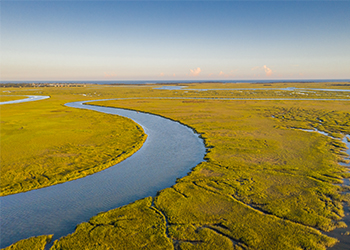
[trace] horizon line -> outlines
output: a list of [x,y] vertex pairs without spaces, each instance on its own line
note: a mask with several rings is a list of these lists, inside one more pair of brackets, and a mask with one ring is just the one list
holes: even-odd
[[237,80],[229,79],[231,80],[215,79],[207,80],[203,79],[199,80],[188,79],[182,80],[167,79],[161,80],[146,80],[142,79],[134,80],[105,80],[107,79],[101,80],[0,80],[0,84],[9,83],[46,83],[44,82],[51,83],[65,83],[84,82],[88,83],[99,82],[114,82],[118,83],[125,82],[144,82],[151,83],[153,82],[160,83],[164,82],[169,83],[185,82],[192,83],[199,83],[203,82],[210,83],[228,83],[233,82],[231,83],[248,82],[289,82],[291,81],[296,82],[323,81],[321,82],[330,81],[334,81],[343,82],[350,81],[350,79],[342,78],[338,79],[318,78],[311,78],[307,79],[250,79],[246,80],[242,79]]

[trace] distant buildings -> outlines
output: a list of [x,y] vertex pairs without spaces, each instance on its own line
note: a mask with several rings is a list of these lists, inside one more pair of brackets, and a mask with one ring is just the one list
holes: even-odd
[[86,84],[78,83],[2,83],[4,84],[0,84],[0,87],[16,87],[14,88],[31,87],[35,88],[38,87],[86,87]]

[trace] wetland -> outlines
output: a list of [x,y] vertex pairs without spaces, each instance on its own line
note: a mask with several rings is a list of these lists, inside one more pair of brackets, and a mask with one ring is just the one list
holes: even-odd
[[[350,99],[347,91],[314,91],[310,94],[296,90],[255,90],[260,84],[189,84],[187,88],[222,89],[226,90],[195,91],[184,88],[171,90],[142,87],[89,86],[85,88],[67,89],[38,89],[36,94],[49,95],[61,104],[70,101],[120,98],[116,100],[108,100],[89,103],[94,105],[127,109],[159,115],[193,128],[204,140],[207,151],[204,161],[193,167],[192,171],[155,195],[149,196],[124,206],[101,213],[78,225],[72,233],[53,242],[52,249],[79,249],[86,248],[99,249],[114,248],[137,249],[144,247],[150,249],[322,249],[340,245],[336,236],[325,233],[346,227],[344,220],[345,203],[350,200],[346,191],[348,186],[341,184],[350,177],[346,166],[338,163],[346,162],[346,144],[334,138],[341,138],[350,133]],[[334,88],[336,83],[304,84],[275,83],[273,88]],[[329,137],[315,133],[308,133],[291,128],[306,129],[317,129],[333,136]],[[47,238],[38,237],[26,241],[31,243],[38,242],[44,247]],[[240,92],[234,88],[248,88],[253,90]],[[11,246],[14,250],[19,243],[23,247],[23,240]],[[25,94],[25,90],[8,90]],[[83,206],[77,209],[85,210]]]

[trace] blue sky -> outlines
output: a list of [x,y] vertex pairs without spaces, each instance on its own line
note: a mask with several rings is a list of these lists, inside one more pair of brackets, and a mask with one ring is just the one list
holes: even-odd
[[1,1],[1,81],[22,80],[198,80],[303,79],[350,79],[350,1],[109,1]]

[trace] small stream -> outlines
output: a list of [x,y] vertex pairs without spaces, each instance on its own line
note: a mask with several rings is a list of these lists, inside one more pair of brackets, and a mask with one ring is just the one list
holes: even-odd
[[50,98],[50,96],[29,96],[31,95],[27,96],[27,98],[23,99],[8,101],[0,102],[0,105],[9,104],[21,103],[26,102],[42,100]]
[[[349,250],[350,248],[350,211],[349,206],[345,203],[343,203],[344,211],[345,216],[341,219],[347,224],[348,228],[337,228],[334,230],[330,232],[324,233],[327,235],[331,237],[337,238],[339,241],[336,245],[328,249],[337,250]],[[350,140],[350,135],[346,135],[341,141],[346,144],[347,148],[345,152],[348,156],[344,158],[349,160],[350,152],[350,143],[347,138],[349,138]],[[315,130],[301,129],[297,129],[302,131],[311,132],[316,132],[329,137],[336,140],[341,140],[337,138],[335,138],[324,132],[320,131],[315,128]],[[344,178],[342,184],[339,185],[343,186],[350,186],[350,180],[346,178]],[[348,168],[348,172],[350,172],[350,163],[339,163],[339,164]]]

